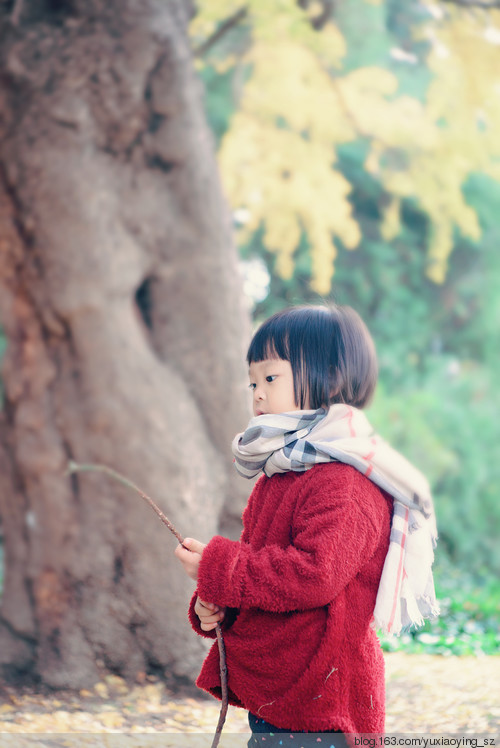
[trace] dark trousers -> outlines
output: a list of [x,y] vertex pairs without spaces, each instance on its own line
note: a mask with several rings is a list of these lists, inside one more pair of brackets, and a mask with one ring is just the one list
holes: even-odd
[[259,746],[263,748],[347,748],[347,743],[343,733],[337,731],[319,732],[312,733],[308,732],[295,732],[282,728],[278,728],[249,712],[248,719],[252,734],[247,744],[248,748],[255,748]]

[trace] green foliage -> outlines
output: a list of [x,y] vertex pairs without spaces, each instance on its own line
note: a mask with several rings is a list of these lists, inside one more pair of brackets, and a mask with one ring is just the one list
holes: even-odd
[[[267,251],[276,255],[275,271],[284,281],[291,280],[305,233],[310,257],[309,284],[317,293],[328,294],[340,245],[352,249],[361,246],[364,228],[352,213],[352,183],[338,164],[341,148],[362,139],[367,149],[362,171],[376,180],[385,193],[379,208],[379,234],[386,242],[401,237],[402,202],[411,200],[429,225],[422,238],[427,258],[422,270],[434,283],[444,283],[456,233],[477,241],[481,232],[476,209],[464,198],[464,186],[471,174],[480,170],[500,180],[497,128],[500,122],[496,73],[498,53],[494,23],[500,23],[500,12],[492,10],[488,20],[450,7],[443,11],[409,1],[354,0],[339,7],[317,33],[314,23],[316,4],[298,5],[251,0],[245,5],[244,24],[211,48],[208,65],[226,72],[234,68],[235,110],[220,141],[219,159],[228,197],[235,209],[247,211],[247,220],[240,224],[240,242],[248,243],[257,231]],[[201,8],[190,29],[196,45],[226,26],[237,10],[233,0],[220,0]],[[211,115],[220,137],[221,118]]]
[[407,652],[447,655],[478,655],[497,654],[500,650],[500,583],[497,578],[489,577],[477,578],[441,559],[436,565],[435,577],[437,594],[441,607],[441,615],[432,622],[427,621],[422,628],[403,634],[399,637],[380,635],[382,647],[385,651],[403,650]]
[[213,133],[218,144],[228,128],[231,115],[233,111],[231,92],[234,70],[220,72],[210,65],[206,65],[200,72],[200,77],[204,85],[205,95],[205,112]]
[[421,468],[429,478],[434,491],[440,538],[440,549],[455,563],[471,569],[484,569],[492,573],[500,569],[500,549],[497,538],[500,521],[500,504],[498,500],[498,488],[500,484],[500,444],[498,440],[498,426],[491,413],[499,412],[500,396],[489,380],[489,372],[478,365],[461,366],[452,358],[437,356],[427,363],[428,371],[422,379],[424,387],[407,386],[390,395],[382,382],[369,415],[374,426],[393,444]]
[[346,40],[346,54],[343,60],[343,71],[348,72],[362,66],[376,65],[389,69],[396,75],[399,82],[399,90],[423,102],[431,77],[431,73],[425,64],[421,64],[429,52],[430,46],[428,40],[415,38],[414,29],[420,26],[429,16],[424,6],[411,0],[393,0],[374,6],[367,5],[363,0],[350,0],[352,2],[339,4],[335,12],[335,19]]

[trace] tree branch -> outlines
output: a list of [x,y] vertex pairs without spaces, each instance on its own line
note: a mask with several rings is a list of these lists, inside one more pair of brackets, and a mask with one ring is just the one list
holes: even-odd
[[113,479],[138,493],[153,509],[163,522],[177,539],[182,546],[184,541],[183,538],[168,518],[160,509],[153,500],[131,481],[123,475],[104,465],[96,464],[80,464],[70,461],[68,464],[67,474],[71,474],[77,472],[101,472],[106,474]]
[[330,19],[333,13],[334,8],[334,4],[333,0],[323,0],[322,5],[322,11],[315,17],[311,19],[311,25],[316,31],[320,31],[326,24]]
[[192,51],[195,57],[199,57],[204,55],[228,32],[245,18],[248,12],[248,7],[243,5],[240,9],[223,21],[216,31],[198,47]]
[[[195,57],[200,57],[204,55],[225,35],[234,27],[240,23],[248,15],[248,6],[243,6],[222,22],[215,32],[196,48],[192,51]],[[334,0],[321,0],[321,9],[318,15],[310,19],[310,23],[315,30],[320,31],[331,18],[334,8]],[[306,11],[309,5],[309,0],[298,0],[298,6]]]
[[[333,14],[334,6],[334,0],[321,0],[320,4],[321,8],[320,12],[314,17],[310,18],[311,25],[316,31],[320,31],[330,19]],[[306,10],[309,8],[310,0],[298,0],[297,4],[301,9]]]
[[[184,540],[173,524],[152,499],[130,480],[116,471],[104,465],[96,464],[78,464],[71,461],[68,463],[67,474],[72,474],[78,472],[102,472],[123,485],[137,492],[151,507],[176,538],[181,545],[183,545]],[[228,708],[228,699],[227,668],[224,642],[221,628],[218,622],[215,629],[219,652],[219,659],[222,697],[221,706],[219,717],[211,748],[217,748],[219,743],[226,717]]]

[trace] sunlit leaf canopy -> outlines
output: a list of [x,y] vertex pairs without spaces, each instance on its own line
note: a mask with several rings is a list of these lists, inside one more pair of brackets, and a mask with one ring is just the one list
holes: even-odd
[[[222,71],[235,63],[242,68],[238,106],[220,145],[219,158],[226,191],[233,208],[246,211],[239,239],[243,243],[261,227],[264,246],[277,255],[276,270],[283,278],[290,278],[294,271],[295,254],[302,236],[307,237],[311,258],[310,281],[313,290],[325,296],[330,291],[338,245],[355,250],[362,240],[362,228],[354,216],[350,199],[351,185],[337,165],[338,147],[364,139],[367,145],[364,171],[379,182],[386,196],[380,231],[383,239],[390,241],[399,235],[401,201],[411,199],[428,219],[426,276],[437,284],[444,281],[456,231],[472,240],[479,240],[481,231],[476,211],[465,200],[463,188],[470,175],[480,172],[500,181],[500,9],[486,11],[424,1],[418,4],[419,22],[411,27],[414,41],[420,44],[422,60],[402,49],[389,49],[390,57],[402,60],[408,66],[425,63],[430,73],[428,85],[421,96],[407,94],[396,72],[383,65],[349,66],[349,44],[335,15],[318,29],[313,21],[321,14],[322,3],[296,3],[277,0],[249,0],[243,5],[232,0],[214,0],[201,4],[190,29],[194,48],[201,48],[228,19],[237,17],[245,33],[237,47],[219,45],[210,63]],[[381,4],[375,0],[355,0],[350,4],[360,15]],[[202,66],[211,56],[199,57]]]

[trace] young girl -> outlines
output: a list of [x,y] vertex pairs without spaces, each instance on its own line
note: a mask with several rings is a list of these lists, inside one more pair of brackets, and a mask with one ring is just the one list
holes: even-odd
[[[374,626],[395,633],[437,614],[431,567],[437,529],[427,480],[373,431],[361,409],[371,400],[378,372],[373,341],[358,314],[349,307],[292,307],[273,316],[259,328],[249,347],[248,360],[254,415],[244,433],[237,435],[233,443],[236,469],[249,479],[262,471],[243,514],[243,532],[239,542],[216,536],[206,545],[189,538],[175,553],[197,585],[189,613],[194,630],[212,638],[217,621],[222,623],[226,649],[230,703],[248,709],[252,736],[248,746],[266,739],[266,745],[303,745],[305,737],[296,733],[316,733],[315,744],[322,742],[319,732],[380,733],[384,730],[384,661]],[[221,698],[218,651],[215,643],[204,663],[197,685]]]

